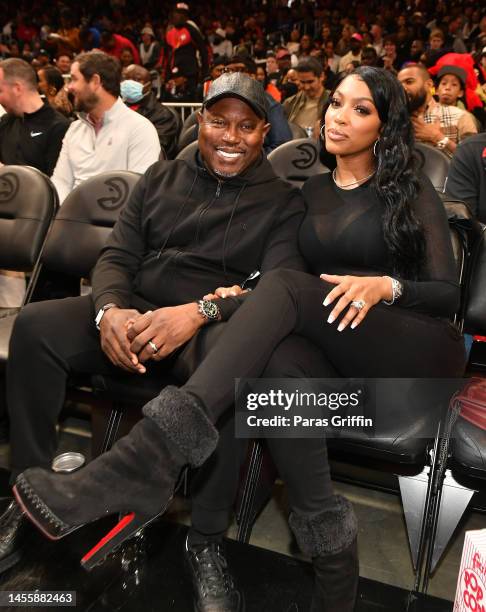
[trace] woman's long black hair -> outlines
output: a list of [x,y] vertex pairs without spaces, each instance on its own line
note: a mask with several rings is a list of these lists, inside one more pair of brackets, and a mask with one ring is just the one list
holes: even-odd
[[422,266],[425,256],[425,238],[421,227],[411,208],[411,203],[417,199],[419,188],[417,159],[414,150],[415,140],[407,106],[407,99],[404,89],[395,76],[385,69],[368,66],[360,66],[349,75],[340,76],[335,88],[346,78],[353,75],[358,76],[369,88],[382,125],[378,142],[375,147],[376,161],[376,172],[371,183],[379,199],[384,203],[383,228],[384,239],[390,253],[394,273],[405,278],[416,279]]

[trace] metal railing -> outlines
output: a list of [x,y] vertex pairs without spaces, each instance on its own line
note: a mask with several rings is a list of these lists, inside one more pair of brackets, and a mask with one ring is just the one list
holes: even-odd
[[187,117],[195,111],[201,108],[202,104],[201,102],[163,102],[163,105],[170,108],[175,111],[180,113],[182,122],[184,122]]

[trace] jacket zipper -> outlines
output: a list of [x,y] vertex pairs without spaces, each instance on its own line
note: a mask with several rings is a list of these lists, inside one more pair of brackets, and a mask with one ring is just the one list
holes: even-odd
[[200,211],[197,224],[195,240],[196,244],[200,243],[199,242],[199,237],[202,218],[207,211],[213,204],[216,199],[220,196],[221,192],[222,182],[218,180],[216,191],[214,196],[202,210]]

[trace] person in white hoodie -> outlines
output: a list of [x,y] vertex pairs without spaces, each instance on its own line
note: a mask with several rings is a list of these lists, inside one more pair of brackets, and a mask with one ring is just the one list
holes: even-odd
[[121,70],[119,62],[114,58],[102,52],[95,51],[78,55],[71,66],[71,81],[68,86],[68,90],[74,97],[74,106],[79,118],[71,124],[64,138],[60,155],[52,176],[61,204],[73,189],[83,181],[104,171],[117,170],[128,170],[141,173],[158,160],[161,151],[159,139],[155,128],[150,121],[126,106],[119,96],[120,92]]

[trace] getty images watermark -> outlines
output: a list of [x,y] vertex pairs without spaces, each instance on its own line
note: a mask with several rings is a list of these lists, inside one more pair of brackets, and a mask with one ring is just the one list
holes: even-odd
[[268,437],[310,438],[319,437],[368,437],[395,438],[401,429],[415,435],[410,427],[416,427],[416,437],[435,437],[438,420],[446,409],[453,393],[464,385],[465,379],[259,379],[239,379],[235,389],[236,404],[235,432],[237,437],[245,438]]

